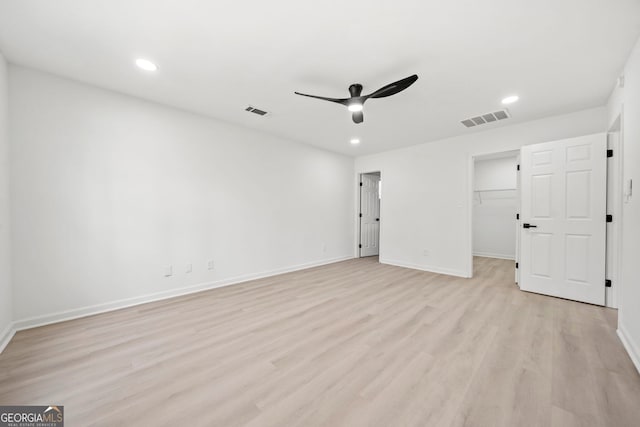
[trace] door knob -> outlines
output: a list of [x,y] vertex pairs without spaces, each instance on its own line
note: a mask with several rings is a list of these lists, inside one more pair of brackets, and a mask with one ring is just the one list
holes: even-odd
[[523,228],[527,229],[532,228],[537,228],[537,226],[535,225],[530,224],[526,223],[524,223],[523,226]]
[[379,218],[376,218],[376,221],[379,221]]

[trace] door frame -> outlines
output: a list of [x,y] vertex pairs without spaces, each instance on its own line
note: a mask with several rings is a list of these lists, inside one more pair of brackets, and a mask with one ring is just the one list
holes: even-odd
[[[355,181],[356,195],[355,199],[356,203],[354,215],[356,234],[355,232],[354,255],[355,258],[361,258],[359,244],[360,246],[361,235],[360,218],[359,216],[361,204],[361,190],[360,188],[361,176],[367,174],[372,174],[376,173],[380,174],[380,180],[382,180],[383,170],[379,169],[380,170],[375,170],[360,172],[356,172],[355,177]],[[380,199],[380,210],[379,239],[379,253],[378,255],[380,261],[381,259],[381,254],[383,230],[382,211],[382,199]]]
[[[506,155],[503,157],[512,157],[505,154],[514,154],[514,156],[518,156],[520,152],[520,147],[516,148],[471,154],[468,159],[468,180],[467,184],[468,194],[467,225],[467,248],[468,252],[467,273],[465,277],[469,278],[473,277],[473,220],[475,193],[475,164],[476,160],[495,155]],[[518,248],[516,248],[516,258],[518,255]],[[518,187],[520,184],[519,179],[517,183]],[[519,196],[519,187],[518,190],[518,198]],[[520,210],[518,206],[518,211]]]
[[[607,253],[607,261],[605,264],[605,270],[606,278],[612,280],[612,287],[605,290],[605,307],[618,308],[622,295],[622,276],[620,273],[622,270],[622,244],[623,210],[623,184],[624,180],[623,169],[623,145],[624,136],[623,132],[624,128],[623,124],[624,116],[623,106],[608,127],[607,134],[607,148],[613,149],[613,157],[607,159],[607,174],[609,177],[609,168],[613,169],[611,175],[613,179],[612,185],[613,197],[612,204],[609,205],[609,194],[607,194],[607,214],[613,215],[613,222],[607,226],[607,244],[611,238],[611,247],[613,250],[611,254],[611,263],[608,262],[609,258]],[[616,133],[617,135],[609,148],[609,136]]]

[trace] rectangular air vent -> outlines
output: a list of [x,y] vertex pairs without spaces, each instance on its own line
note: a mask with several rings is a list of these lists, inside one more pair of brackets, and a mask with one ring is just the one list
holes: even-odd
[[505,109],[494,112],[483,114],[460,121],[464,126],[468,127],[472,127],[510,118],[509,111]]
[[263,116],[267,114],[267,112],[251,106],[249,106],[244,110],[250,112]]

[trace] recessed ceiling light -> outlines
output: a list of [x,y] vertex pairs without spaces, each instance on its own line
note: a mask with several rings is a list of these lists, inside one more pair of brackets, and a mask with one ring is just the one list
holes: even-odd
[[518,101],[519,99],[520,98],[516,95],[512,95],[507,97],[502,100],[502,104],[510,104]]
[[352,138],[350,141],[351,144],[356,145],[360,143],[360,139],[356,138]]
[[135,62],[138,67],[146,71],[156,71],[158,68],[156,64],[146,59],[140,58],[135,61]]
[[348,106],[348,110],[352,112],[359,112],[363,110],[363,105],[359,103],[353,103]]

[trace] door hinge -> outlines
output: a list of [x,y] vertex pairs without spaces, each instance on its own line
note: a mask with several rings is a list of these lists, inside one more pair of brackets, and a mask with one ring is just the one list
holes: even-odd
[[613,150],[611,149],[607,149],[607,156],[608,158],[613,157]]
[[359,248],[362,248],[362,244],[359,244]]
[[360,186],[363,186],[363,184],[364,183],[360,182]]
[[359,215],[359,216],[361,219],[363,215],[362,214],[361,212]]
[[517,168],[518,172],[520,170],[520,166],[518,163]]
[[516,262],[515,267],[517,270],[519,268],[519,264],[520,263]]
[[519,220],[519,213],[516,214],[516,219]]
[[613,216],[609,214],[607,214],[606,217],[606,222],[608,223],[612,223],[613,221]]
[[612,287],[612,281],[610,279],[606,279],[605,282],[605,287],[610,287],[608,288]]

